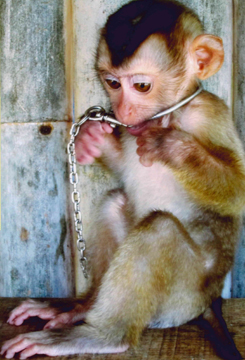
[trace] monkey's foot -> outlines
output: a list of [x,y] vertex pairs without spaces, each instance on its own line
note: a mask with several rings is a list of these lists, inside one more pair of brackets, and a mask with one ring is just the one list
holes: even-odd
[[25,359],[37,354],[42,354],[52,356],[68,355],[82,353],[117,353],[126,351],[128,349],[128,345],[113,346],[108,344],[107,341],[94,337],[90,330],[84,326],[77,326],[79,327],[59,330],[47,330],[28,333],[19,335],[16,337],[5,342],[1,350],[1,355],[3,355],[7,358],[13,358],[18,353],[20,354],[19,359]]

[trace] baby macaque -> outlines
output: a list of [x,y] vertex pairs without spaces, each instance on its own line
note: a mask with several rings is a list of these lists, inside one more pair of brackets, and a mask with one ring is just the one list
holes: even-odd
[[[120,122],[132,127],[112,129],[108,123],[88,121],[82,126],[76,142],[77,159],[83,165],[90,164],[97,158],[121,179],[124,188],[111,191],[105,198],[99,209],[97,222],[92,228],[90,246],[86,254],[89,261],[91,288],[87,299],[82,299],[66,313],[44,303],[28,300],[11,312],[9,324],[20,325],[27,318],[36,315],[48,321],[43,331],[20,335],[6,342],[1,353],[10,358],[19,353],[22,360],[35,354],[62,355],[81,353],[116,353],[121,352],[138,343],[142,330],[146,327],[166,328],[183,324],[197,317],[212,329],[215,340],[220,341],[219,354],[226,359],[241,359],[240,355],[228,334],[218,306],[225,277],[232,265],[245,201],[245,166],[243,150],[227,107],[222,100],[207,91],[203,91],[185,105],[167,115],[151,120],[154,115],[176,104],[196,92],[200,81],[216,73],[222,65],[224,56],[222,40],[216,36],[204,34],[199,18],[189,9],[178,2],[163,0],[137,0],[126,5],[110,16],[102,31],[97,51],[96,68],[110,99],[113,112]],[[58,328],[73,324],[81,319],[85,323],[74,327]]]

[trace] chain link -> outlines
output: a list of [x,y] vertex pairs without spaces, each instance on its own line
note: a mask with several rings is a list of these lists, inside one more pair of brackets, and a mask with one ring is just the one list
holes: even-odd
[[73,124],[70,131],[70,140],[67,146],[68,159],[70,166],[70,172],[69,176],[70,182],[73,186],[73,190],[71,196],[72,201],[74,208],[74,220],[75,230],[77,234],[77,248],[79,252],[80,256],[80,264],[85,278],[88,279],[87,264],[87,259],[84,255],[86,248],[86,243],[83,237],[83,233],[82,218],[80,208],[80,194],[77,188],[77,185],[79,181],[78,177],[76,164],[75,143],[75,139],[79,132],[81,125],[85,123],[87,120],[98,121],[105,121],[109,123],[113,128],[118,125],[127,126],[122,124],[113,117],[113,115],[107,114],[104,109],[100,106],[93,106],[87,110],[83,116],[81,116],[78,122]]
[[88,121],[88,116],[84,116],[80,119],[79,123],[74,123],[71,128],[70,133],[70,140],[67,147],[68,156],[68,160],[70,165],[70,182],[73,186],[73,190],[71,196],[72,202],[74,206],[74,220],[75,230],[77,234],[77,248],[79,252],[80,256],[79,262],[85,278],[88,279],[87,264],[87,259],[84,255],[86,248],[86,243],[83,238],[83,234],[82,219],[80,208],[80,194],[78,190],[77,191],[78,177],[76,164],[75,143],[75,139],[79,132],[81,126],[87,119]]

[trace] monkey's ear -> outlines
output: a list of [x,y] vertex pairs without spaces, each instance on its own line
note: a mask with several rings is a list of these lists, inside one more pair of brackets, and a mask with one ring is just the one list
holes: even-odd
[[217,72],[221,67],[224,60],[224,56],[223,43],[221,38],[212,35],[208,35],[204,34],[205,35],[200,35],[195,38],[191,46],[191,53],[195,63],[196,67],[196,74],[199,79],[203,80],[211,76]]

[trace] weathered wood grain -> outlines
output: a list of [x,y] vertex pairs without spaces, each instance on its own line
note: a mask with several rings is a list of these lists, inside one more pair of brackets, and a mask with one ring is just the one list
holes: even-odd
[[[144,332],[138,347],[121,354],[89,355],[82,355],[82,359],[87,360],[97,359],[98,360],[167,360],[188,360],[192,359],[199,360],[216,360],[221,359],[216,356],[209,342],[204,336],[204,332],[194,325],[185,325],[178,328],[163,329],[149,329]],[[245,357],[245,345],[244,341],[245,331],[245,300],[239,299],[230,299],[223,302],[223,314],[230,332],[243,358]],[[41,329],[45,322],[36,318],[26,321],[25,324],[19,327],[14,327],[6,324],[9,311],[20,302],[20,299],[0,299],[0,344],[6,340],[18,334]],[[68,357],[71,359],[81,359],[81,355],[72,356]],[[35,359],[49,359],[45,356],[36,356]],[[67,357],[62,356],[54,358],[58,360],[67,359]],[[4,358],[0,356],[0,359]]]
[[245,2],[241,0],[234,0],[234,51],[233,55],[234,67],[234,102],[233,106],[234,112],[234,118],[238,128],[241,137],[244,144],[245,142],[244,110],[245,106],[245,64],[244,60],[245,52],[244,54],[245,44],[245,24],[244,20],[245,16]]
[[233,11],[233,0],[225,0],[227,1],[219,0],[182,0],[180,1],[188,6],[197,13],[204,26],[205,33],[212,34],[221,37],[224,45],[225,57],[224,63],[220,71],[209,79],[203,81],[204,87],[209,91],[221,97],[230,107],[232,104],[232,76],[233,68],[232,70],[233,52],[233,19],[232,15]]
[[0,248],[0,295],[5,296],[31,296],[35,297],[46,296],[72,296],[74,292],[74,273],[72,245],[72,228],[68,211],[70,200],[67,167],[66,147],[69,123],[65,122],[67,109],[65,67],[64,12],[64,1],[2,0],[0,4],[1,88],[2,155],[2,224]]
[[66,113],[66,97],[64,64],[63,13],[63,0],[50,1],[42,0],[38,1],[26,0],[1,0],[1,57],[1,96],[2,100],[1,111],[1,116],[2,122],[17,122],[40,121],[48,119],[54,119],[58,120],[63,119]]
[[66,122],[55,122],[43,125],[39,123],[11,124],[1,124],[2,140],[2,225],[0,247],[0,290],[1,296],[65,297],[73,295],[74,287],[73,262],[71,244],[72,234],[67,205],[70,201],[67,167],[66,144],[68,126]]
[[[245,107],[245,65],[244,61],[245,51],[244,53],[245,45],[245,4],[243,0],[234,0],[234,51],[233,55],[234,75],[234,82],[233,80],[234,87],[233,112],[234,120],[237,126],[240,137],[242,140],[245,148],[245,115],[244,111]],[[233,276],[233,286],[232,295],[235,297],[245,297],[245,217],[243,220],[243,229],[235,261]]]

